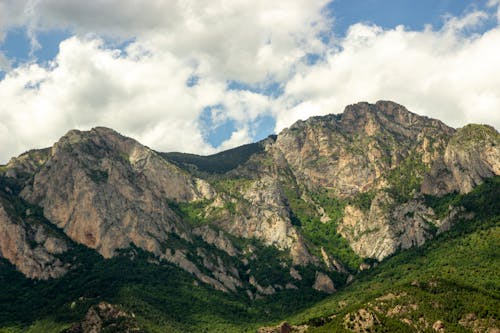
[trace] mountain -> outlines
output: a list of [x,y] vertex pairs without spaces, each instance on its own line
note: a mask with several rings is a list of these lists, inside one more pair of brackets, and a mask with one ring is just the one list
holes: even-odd
[[[260,326],[305,311],[291,320],[315,330],[333,326],[356,331],[371,331],[359,323],[365,320],[386,328],[394,324],[404,331],[431,329],[429,325],[406,324],[385,312],[376,293],[393,292],[392,303],[404,292],[419,304],[426,303],[421,294],[414,296],[405,284],[387,284],[383,274],[392,274],[406,281],[414,272],[401,272],[424,252],[432,259],[436,252],[452,258],[459,239],[478,238],[481,231],[486,232],[483,247],[491,246],[497,239],[500,162],[500,134],[488,125],[469,125],[455,130],[437,120],[416,115],[397,103],[382,101],[373,104],[363,103],[347,106],[343,114],[309,118],[264,140],[209,156],[155,151],[108,128],[97,127],[89,131],[71,130],[50,148],[26,152],[0,168],[0,278],[0,284],[6,292],[0,299],[0,327],[12,330],[85,332],[86,319],[108,322],[125,320],[131,327],[147,331],[228,331],[255,330]],[[479,291],[476,280],[452,287],[445,280],[446,290],[456,288],[498,306],[498,282],[493,278]],[[497,326],[493,308],[476,314],[469,322],[492,329]],[[500,263],[491,250],[481,252],[474,244],[469,251],[490,264],[483,279]],[[337,310],[328,297],[324,306],[314,304],[330,293],[334,301],[345,296],[357,311]],[[363,304],[352,300],[371,283],[377,283],[377,292]],[[442,262],[434,258],[421,278],[430,283]],[[326,316],[352,316],[353,325]],[[457,301],[463,313],[470,304]],[[312,326],[309,316],[318,318]]]

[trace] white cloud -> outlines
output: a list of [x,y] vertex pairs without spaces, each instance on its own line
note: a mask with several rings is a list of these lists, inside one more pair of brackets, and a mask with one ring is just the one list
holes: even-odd
[[105,49],[99,40],[84,40],[74,37],[60,44],[60,52],[54,62],[47,69],[35,64],[23,66],[12,71],[0,83],[0,98],[3,102],[0,111],[0,118],[7,129],[1,139],[0,156],[8,156],[32,146],[48,146],[70,128],[89,128],[98,124],[111,127],[135,137],[156,148],[165,150],[178,149],[189,151],[208,152],[213,149],[203,141],[196,121],[204,104],[218,102],[223,95],[225,87],[202,79],[196,87],[187,87],[185,83],[191,73],[177,58],[164,54],[160,57],[149,55],[138,56],[122,54],[116,50]]
[[[219,104],[224,106],[223,118],[235,121],[237,131],[222,145],[226,147],[250,141],[249,124],[263,114],[269,114],[271,101],[268,97],[247,91],[227,90],[227,81],[232,80],[251,84],[288,79],[307,53],[324,51],[326,47],[317,36],[329,28],[330,20],[321,13],[327,0],[291,0],[286,2],[229,0],[126,1],[120,0],[86,1],[31,0],[25,1],[0,1],[0,31],[19,26],[26,27],[34,50],[37,46],[36,32],[49,29],[70,29],[77,35],[63,42],[58,55],[47,68],[35,63],[21,65],[11,71],[0,83],[0,116],[2,120],[0,161],[29,148],[49,145],[70,128],[87,128],[97,125],[110,126],[159,150],[174,150],[207,153],[215,151],[204,139],[199,117],[205,107]],[[133,41],[123,53],[101,42],[100,36]],[[198,83],[190,88],[185,83],[193,76],[197,77]]]
[[[332,20],[322,12],[326,0],[253,1],[235,0],[182,0],[170,1],[108,0],[84,2],[77,0],[5,0],[0,2],[0,42],[4,31],[10,27],[23,26],[31,33],[32,46],[36,48],[36,32],[46,29],[72,29],[76,35],[61,44],[59,53],[52,63],[44,66],[34,63],[23,64],[10,70],[0,82],[0,162],[29,148],[49,146],[70,128],[86,129],[98,125],[110,126],[158,150],[209,153],[217,150],[206,141],[200,115],[207,106],[221,106],[213,121],[217,124],[232,120],[236,129],[217,149],[224,149],[252,141],[255,123],[267,115],[275,116],[278,130],[298,120],[315,115],[341,112],[346,105],[360,101],[393,100],[416,112],[438,118],[454,126],[461,126],[468,122],[485,122],[500,128],[500,31],[498,27],[484,33],[470,34],[490,17],[477,10],[461,17],[447,17],[441,30],[408,31],[402,26],[387,30],[372,25],[358,24],[351,26],[345,38],[323,43],[318,34],[328,32]],[[260,87],[276,81],[284,87],[284,94],[277,98],[251,91],[228,89],[229,80]],[[102,41],[101,37],[132,41],[123,52]],[[312,66],[302,61],[307,53],[321,54],[321,60]],[[0,66],[8,66],[8,60],[0,55]],[[490,0],[491,7],[500,4],[500,0]],[[197,77],[197,84],[190,86],[186,83]]]
[[[54,28],[69,28],[80,34],[94,33],[101,36],[136,40],[147,45],[147,48],[155,52],[167,50],[182,59],[188,59],[197,66],[200,72],[224,79],[239,80],[247,82],[258,82],[270,76],[280,79],[286,78],[292,66],[308,52],[316,52],[324,49],[324,44],[318,39],[318,34],[330,28],[330,20],[321,13],[328,0],[297,0],[279,1],[257,0],[253,1],[239,0],[176,0],[168,1],[112,0],[92,1],[70,0],[32,0],[9,3],[9,7],[24,8],[20,19],[33,31]],[[33,46],[36,47],[36,39],[32,38]]]
[[489,0],[488,5],[490,7],[491,7],[495,8],[496,6],[497,12],[497,20],[500,25],[500,0]]
[[500,28],[496,28],[481,34],[466,34],[462,31],[477,25],[480,21],[485,19],[485,13],[474,12],[462,18],[449,18],[442,30],[434,31],[429,28],[423,31],[409,31],[401,26],[388,30],[379,27],[362,24],[351,26],[347,35],[340,43],[339,50],[332,51],[326,58],[324,62],[300,72],[286,84],[285,93],[279,100],[281,107],[276,109],[277,131],[288,126],[298,119],[304,119],[313,115],[342,112],[346,105],[362,101],[374,102],[381,99],[393,100],[407,106],[410,110],[442,120],[448,124],[458,127],[470,122],[487,123],[500,128]]
[[448,31],[453,33],[460,32],[466,29],[473,29],[481,25],[489,16],[486,12],[476,10],[462,17],[455,17],[449,15],[445,17],[446,21],[443,30]]

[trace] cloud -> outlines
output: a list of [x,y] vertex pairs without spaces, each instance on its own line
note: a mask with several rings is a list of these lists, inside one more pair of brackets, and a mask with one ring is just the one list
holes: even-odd
[[10,72],[0,83],[0,98],[3,102],[0,113],[4,130],[1,135],[0,156],[8,156],[32,146],[49,146],[70,128],[86,129],[99,124],[111,127],[135,137],[156,148],[166,150],[182,148],[187,151],[210,152],[211,148],[202,138],[196,121],[204,105],[218,102],[223,95],[225,86],[202,79],[195,87],[188,87],[184,84],[192,72],[175,58],[164,54],[160,56],[136,54],[132,49],[130,54],[104,48],[102,41],[94,39],[86,40],[74,37],[61,43],[58,57],[46,68],[36,64],[25,65]]
[[0,2],[0,41],[1,43],[4,39],[7,28],[23,25],[27,21],[27,17],[24,11],[26,6],[28,2],[27,0],[5,0]]
[[491,7],[495,8],[496,6],[497,12],[497,21],[500,25],[500,0],[489,0],[488,5],[490,7]]
[[473,29],[481,25],[484,21],[488,19],[489,15],[485,12],[476,10],[462,17],[455,17],[449,15],[445,16],[446,21],[442,31],[447,31],[453,33],[461,32],[467,29]]
[[180,58],[190,60],[202,74],[208,74],[224,79],[251,82],[255,83],[270,77],[278,80],[286,78],[295,63],[308,53],[322,51],[325,46],[319,37],[320,33],[327,32],[331,26],[331,20],[323,14],[322,10],[329,1],[323,0],[291,0],[284,2],[261,0],[250,1],[240,0],[179,0],[167,1],[113,0],[91,1],[69,0],[65,1],[53,0],[20,1],[22,5],[9,2],[12,11],[23,10],[20,21],[24,21],[30,28],[33,47],[37,46],[35,31],[47,29],[70,29],[81,35],[91,33],[101,36],[136,41],[146,44],[147,48],[155,52],[168,51]]
[[[254,140],[257,125],[264,119],[275,118],[278,131],[298,120],[317,115],[342,112],[345,105],[360,101],[393,100],[418,113],[441,119],[455,127],[470,122],[485,122],[500,128],[500,29],[496,27],[481,33],[477,28],[493,17],[485,12],[473,11],[461,17],[447,16],[441,30],[410,31],[402,26],[391,29],[365,24],[354,24],[345,37],[330,38],[333,19],[324,12],[325,0],[254,1],[230,0],[139,1],[107,0],[95,2],[44,0],[8,0],[0,2],[0,35],[11,27],[24,27],[32,36],[32,47],[36,47],[37,32],[50,29],[73,30],[74,36],[62,42],[57,56],[47,64],[38,64],[34,61],[9,68],[9,60],[0,55],[0,65],[9,71],[0,81],[0,162],[29,148],[49,146],[68,130],[74,128],[87,129],[97,125],[109,126],[158,150],[210,153]],[[207,142],[202,113],[210,106],[214,110],[210,116],[213,126],[230,123],[234,130],[218,148]],[[284,91],[281,95],[264,93],[261,88],[275,85]],[[127,41],[127,46],[117,50],[109,40]],[[318,61],[311,63],[306,60],[310,54],[317,55]],[[490,6],[498,6],[499,0],[491,0]]]
[[[199,118],[204,108],[213,105],[222,105],[224,110],[223,118],[234,121],[236,130],[221,148],[252,141],[252,122],[263,115],[270,114],[270,100],[267,96],[244,90],[228,89],[228,82],[241,82],[246,85],[285,81],[294,73],[296,65],[309,53],[325,52],[326,47],[319,35],[327,32],[331,21],[321,12],[327,0],[292,0],[285,2],[233,0],[229,1],[189,0],[168,1],[106,0],[95,2],[43,0],[15,1],[0,2],[1,32],[13,27],[26,27],[34,51],[37,47],[36,32],[57,29],[74,31],[75,36],[61,43],[58,56],[46,66],[33,62],[19,65],[10,71],[0,83],[2,129],[1,134],[0,161],[29,148],[48,146],[67,130],[74,128],[86,129],[96,125],[110,126],[159,150],[176,150],[210,154],[216,150],[203,137],[204,130]],[[125,50],[117,50],[101,38],[129,42]],[[194,76],[196,84],[187,84]]]
[[423,31],[410,31],[401,26],[387,30],[374,25],[358,24],[351,26],[345,38],[327,55],[322,63],[304,69],[287,82],[284,95],[280,97],[276,113],[278,130],[288,126],[298,119],[305,119],[313,115],[342,112],[345,106],[360,101],[374,102],[381,99],[394,100],[406,106],[412,111],[440,119],[453,126],[458,127],[470,122],[485,123],[500,127],[500,42],[500,28],[497,27],[481,34],[468,34],[463,30],[471,29],[487,18],[486,12],[475,12],[460,18],[448,18],[442,30],[436,31],[429,28]]

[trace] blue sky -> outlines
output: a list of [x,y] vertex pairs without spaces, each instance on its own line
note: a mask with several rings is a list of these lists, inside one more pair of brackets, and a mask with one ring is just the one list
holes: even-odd
[[[454,126],[460,126],[468,122],[488,122],[498,128],[500,99],[495,79],[479,75],[486,65],[496,70],[500,65],[495,59],[499,49],[494,47],[498,32],[498,0],[338,0],[331,2],[320,0],[291,0],[284,4],[273,4],[268,1],[229,3],[221,8],[207,0],[171,1],[148,3],[138,7],[133,1],[92,2],[41,0],[35,3],[21,0],[13,2],[0,2],[0,96],[5,102],[0,108],[0,139],[15,141],[9,148],[0,149],[0,162],[30,146],[48,145],[71,128],[87,129],[98,124],[113,127],[159,150],[180,150],[206,154],[264,138],[298,120],[314,115],[341,112],[345,105],[360,100],[394,99],[416,112],[439,118]],[[462,83],[468,80],[475,83],[476,90]],[[476,68],[475,73],[463,71],[465,67]],[[442,91],[432,90],[433,85],[447,88]],[[27,119],[39,121],[28,126]],[[480,109],[473,113],[471,105]]]
[[421,0],[417,1],[407,0],[338,0],[333,2],[328,6],[336,18],[336,22],[335,31],[342,34],[353,24],[360,22],[371,22],[385,28],[392,28],[401,24],[413,30],[422,30],[426,24],[430,24],[436,28],[440,28],[443,24],[443,17],[447,15],[458,16],[467,11],[477,9],[487,10],[487,1],[469,0]]

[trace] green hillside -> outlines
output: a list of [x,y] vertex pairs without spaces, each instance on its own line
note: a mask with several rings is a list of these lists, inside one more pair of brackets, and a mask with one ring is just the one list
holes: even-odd
[[[360,273],[352,284],[327,298],[309,288],[304,288],[299,291],[283,291],[263,299],[251,301],[245,294],[229,295],[198,284],[191,275],[167,263],[153,264],[148,254],[137,249],[126,250],[121,256],[106,260],[84,246],[77,246],[69,255],[80,263],[80,267],[58,280],[36,281],[26,279],[4,260],[0,261],[0,332],[59,332],[82,318],[91,305],[105,300],[133,313],[139,324],[147,332],[254,332],[258,327],[287,319],[293,324],[308,323],[312,332],[343,332],[346,325],[345,318],[351,318],[356,323],[356,313],[361,309],[374,316],[377,325],[371,332],[412,332],[418,329],[431,332],[433,324],[439,320],[452,332],[469,332],[458,322],[471,326],[498,326],[500,311],[500,261],[498,249],[500,245],[500,176],[489,180],[469,194],[426,199],[437,208],[444,205],[461,205],[475,213],[474,219],[461,221],[452,231],[439,236],[422,247],[398,253],[371,270]],[[302,272],[305,280],[314,280],[314,270]]]
[[357,312],[361,309],[375,317],[379,324],[366,331],[375,332],[410,332],[419,331],[434,332],[431,326],[438,321],[442,322],[447,332],[470,332],[473,327],[479,332],[486,332],[487,327],[499,327],[500,309],[500,251],[500,206],[498,200],[500,196],[500,177],[489,180],[469,194],[464,196],[455,195],[442,198],[427,198],[437,207],[447,204],[461,205],[476,214],[472,220],[462,220],[452,231],[442,234],[422,247],[404,251],[384,261],[372,270],[361,273],[353,283],[340,292],[308,309],[288,317],[291,323],[307,323],[312,326],[310,332],[349,332],[345,327],[354,327]]

